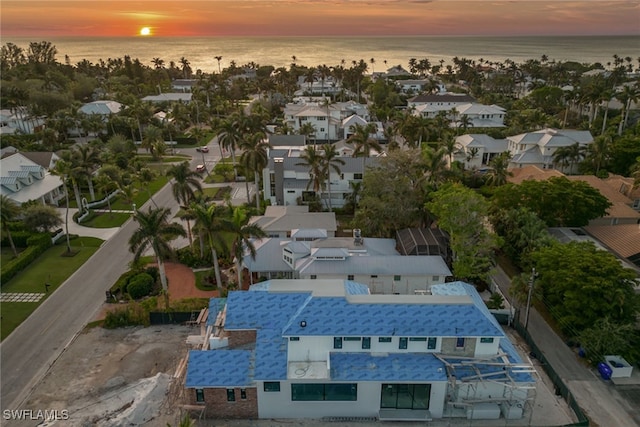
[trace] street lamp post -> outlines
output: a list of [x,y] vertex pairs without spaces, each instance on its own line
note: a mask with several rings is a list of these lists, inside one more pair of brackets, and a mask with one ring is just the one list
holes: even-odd
[[529,317],[531,301],[532,296],[535,283],[535,279],[537,275],[535,268],[532,268],[532,273],[529,281],[529,285],[527,301],[526,307],[524,327],[525,331],[527,329]]

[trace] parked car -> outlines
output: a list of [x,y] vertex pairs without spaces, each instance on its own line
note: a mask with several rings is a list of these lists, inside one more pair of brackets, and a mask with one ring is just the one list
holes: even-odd
[[204,153],[208,153],[209,151],[209,147],[207,146],[196,147],[196,151]]
[[206,169],[204,164],[198,164],[196,167],[196,172],[204,172]]

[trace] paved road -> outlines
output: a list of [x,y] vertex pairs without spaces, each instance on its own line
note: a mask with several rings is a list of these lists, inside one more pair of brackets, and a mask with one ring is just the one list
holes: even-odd
[[[86,324],[91,321],[105,300],[105,293],[128,267],[133,256],[128,250],[128,240],[138,225],[129,219],[119,230],[106,238],[109,238],[89,260],[68,279],[17,328],[0,345],[0,376],[1,380],[0,401],[3,409],[17,410],[50,367]],[[153,196],[154,201],[161,207],[170,207],[174,216],[179,209],[173,198],[170,183]],[[218,147],[213,142],[209,144],[211,151],[205,158],[208,166],[213,166],[220,157],[214,154]],[[190,164],[194,166],[201,160],[196,154]],[[195,149],[186,149],[185,153],[195,155]],[[150,200],[140,209],[147,209],[151,204]]]
[[[598,377],[579,360],[574,352],[561,340],[535,308],[531,308],[527,330],[550,364],[567,385],[571,394],[589,418],[599,426],[627,426],[632,427],[638,425],[632,416],[638,411],[638,407],[632,407],[613,386],[605,382]],[[493,277],[504,295],[507,296],[511,280],[500,267]]]

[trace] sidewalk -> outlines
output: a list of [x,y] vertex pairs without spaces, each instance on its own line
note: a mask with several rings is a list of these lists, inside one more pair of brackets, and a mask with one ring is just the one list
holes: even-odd
[[[86,227],[78,224],[73,220],[73,216],[78,212],[78,208],[69,208],[69,214],[68,229],[70,234],[82,236],[99,238],[103,240],[108,240],[116,233],[120,230],[120,227],[108,228],[100,228]],[[65,230],[64,220],[66,213],[66,208],[56,208],[60,213],[63,220],[62,228]],[[113,211],[116,212],[127,212],[125,211]]]

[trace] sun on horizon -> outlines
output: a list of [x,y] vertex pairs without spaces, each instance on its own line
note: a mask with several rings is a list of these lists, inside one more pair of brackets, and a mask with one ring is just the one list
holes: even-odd
[[151,35],[151,31],[150,27],[142,27],[139,32],[140,35],[143,36],[149,36]]

